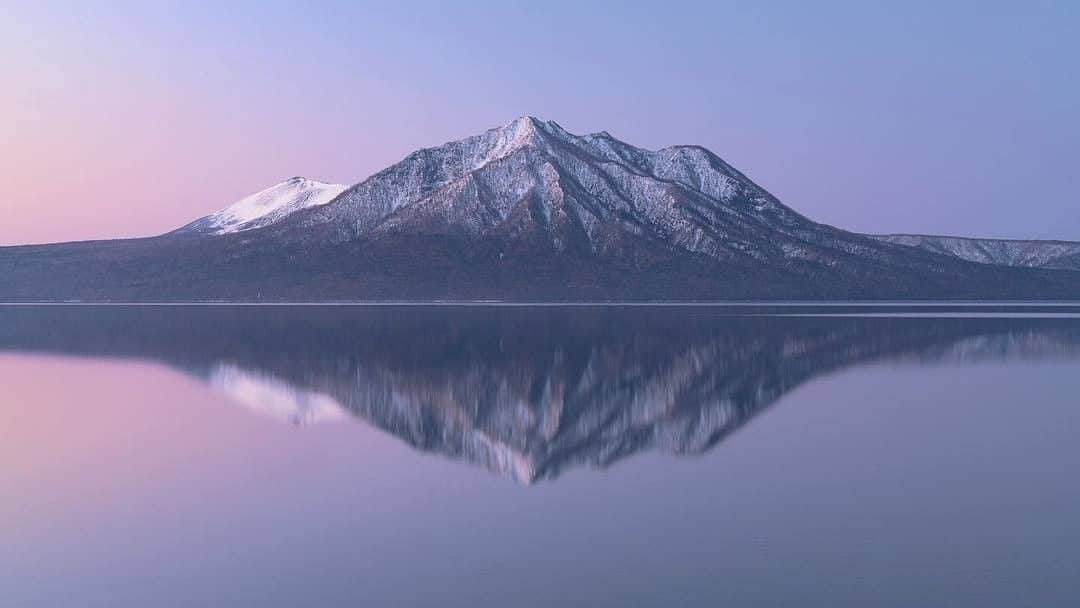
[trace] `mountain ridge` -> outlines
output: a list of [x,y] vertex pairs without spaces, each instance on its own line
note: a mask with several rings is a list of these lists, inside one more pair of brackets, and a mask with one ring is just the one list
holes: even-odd
[[1080,271],[1080,242],[1060,240],[1010,239],[996,239],[956,236],[912,234],[867,235],[884,242],[903,245],[952,256],[969,261],[986,264],[1021,267],[1047,268]]

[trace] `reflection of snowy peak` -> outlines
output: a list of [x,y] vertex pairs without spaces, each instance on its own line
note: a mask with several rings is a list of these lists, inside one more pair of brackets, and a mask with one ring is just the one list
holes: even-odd
[[640,452],[657,451],[678,455],[703,453],[803,382],[841,368],[885,359],[920,365],[1017,358],[1080,358],[1080,326],[1075,319],[886,318],[730,316],[729,309],[688,308],[360,307],[179,307],[164,314],[154,307],[22,307],[5,313],[8,322],[0,323],[0,348],[162,360],[193,374],[241,404],[279,420],[302,424],[346,416],[359,418],[419,449],[476,464],[526,484],[554,478],[571,469],[608,466]]
[[207,383],[237,403],[251,410],[278,420],[296,425],[304,425],[343,419],[346,415],[337,401],[330,396],[293,385],[265,373],[249,371],[228,363],[219,363],[209,372]]
[[666,351],[655,360],[627,351],[627,345],[600,346],[588,353],[572,353],[559,344],[524,364],[520,361],[503,363],[490,359],[469,361],[451,373],[436,369],[403,369],[395,365],[358,367],[335,382],[352,387],[339,395],[345,408],[418,448],[475,463],[524,484],[555,477],[565,470],[581,466],[603,467],[634,453],[655,449],[675,454],[701,454],[780,395],[779,384],[771,375],[746,379],[728,375],[732,363],[752,353],[724,343],[709,342]]
[[450,373],[437,364],[425,369],[375,363],[352,369],[325,384],[349,387],[334,392],[346,409],[420,449],[475,463],[523,484],[557,477],[565,471],[582,466],[602,468],[634,454],[654,450],[677,455],[703,454],[803,381],[835,369],[862,362],[887,359],[924,364],[957,363],[1025,357],[1076,357],[1080,352],[1074,335],[1034,330],[987,328],[978,324],[949,324],[931,320],[895,326],[842,321],[774,329],[762,324],[754,331],[687,336],[648,348],[631,338],[574,352],[574,338],[565,335],[522,360],[501,361],[495,356],[463,362]]
[[300,177],[296,177],[249,196],[222,210],[196,221],[181,229],[180,232],[207,234],[228,234],[268,226],[279,222],[297,211],[327,204],[347,188],[343,185],[324,183]]

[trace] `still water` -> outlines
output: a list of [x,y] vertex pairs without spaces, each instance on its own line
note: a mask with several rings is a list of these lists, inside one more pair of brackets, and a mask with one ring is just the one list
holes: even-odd
[[1073,606],[1080,596],[1080,318],[993,314],[837,316],[729,308],[326,307],[0,307],[0,606],[696,606]]

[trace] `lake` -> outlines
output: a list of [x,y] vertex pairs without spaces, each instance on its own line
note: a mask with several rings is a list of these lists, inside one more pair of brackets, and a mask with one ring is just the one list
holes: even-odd
[[0,606],[606,606],[1048,606],[1073,604],[1080,593],[1080,318],[1070,306],[970,306],[917,306],[185,306],[0,306]]

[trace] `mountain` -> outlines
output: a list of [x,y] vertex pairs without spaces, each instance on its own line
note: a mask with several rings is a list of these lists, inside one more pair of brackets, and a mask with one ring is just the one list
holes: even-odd
[[279,222],[298,211],[327,204],[345,190],[348,186],[320,182],[301,177],[295,177],[249,196],[220,211],[200,219],[180,229],[179,233],[211,234],[216,235],[235,233],[265,227]]
[[0,300],[174,301],[478,300],[980,299],[1080,299],[1080,274],[1053,266],[1035,268],[974,262],[946,252],[846,231],[805,218],[703,147],[675,146],[654,151],[633,147],[604,132],[575,136],[553,122],[524,117],[485,133],[416,152],[348,189],[295,178],[172,233],[148,239],[0,248]]
[[482,135],[415,152],[399,163],[346,190],[332,205],[291,219],[281,227],[292,236],[307,239],[314,234],[330,240],[381,239],[404,235],[436,235],[489,244],[500,254],[575,254],[587,257],[655,254],[667,257],[673,253],[711,261],[749,265],[765,262],[791,271],[807,263],[817,266],[850,261],[851,256],[914,267],[917,262],[864,237],[811,222],[787,207],[710,152],[697,146],[677,146],[653,152],[630,146],[605,133],[575,136],[553,123],[526,116]]
[[870,236],[883,242],[903,245],[952,256],[965,260],[985,264],[1022,267],[1080,270],[1080,243],[1064,241],[1018,240],[1002,239],[983,239],[960,237],[895,234]]
[[16,307],[0,310],[0,350],[157,361],[194,376],[244,406],[274,419],[296,425],[343,419],[364,421],[421,451],[479,466],[527,485],[580,467],[603,468],[650,450],[679,455],[703,455],[799,386],[836,370],[888,360],[911,365],[956,364],[1015,358],[1074,361],[1080,358],[1080,327],[1074,318],[880,318],[763,316],[759,308],[747,317],[732,313],[731,308],[661,307],[125,307]]

